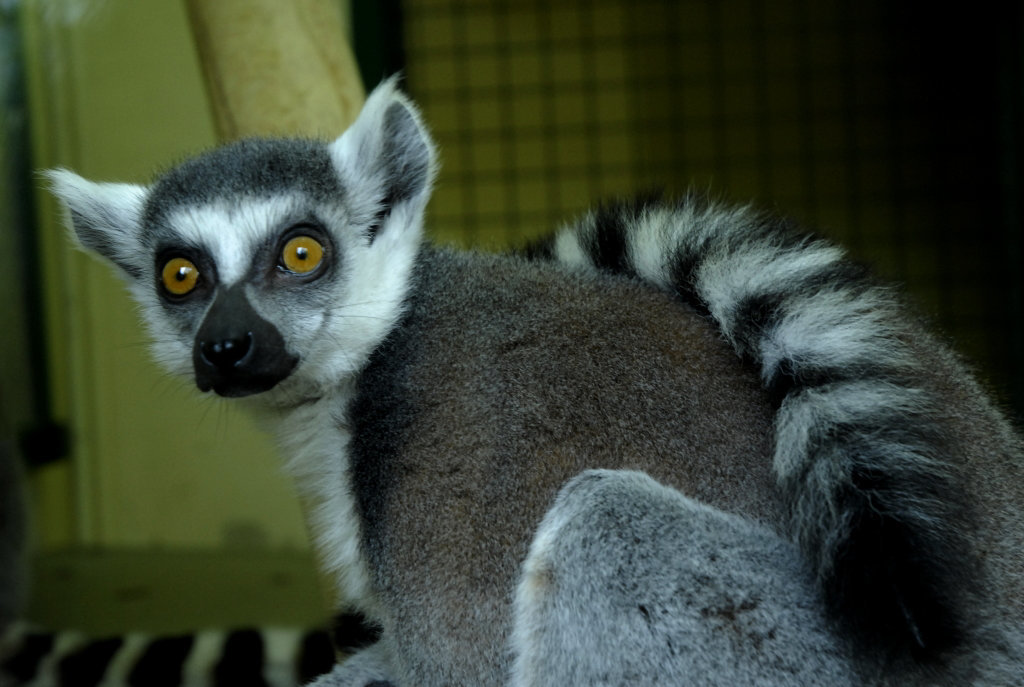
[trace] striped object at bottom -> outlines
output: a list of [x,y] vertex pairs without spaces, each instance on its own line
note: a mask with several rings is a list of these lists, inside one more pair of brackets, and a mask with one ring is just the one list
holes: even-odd
[[330,670],[335,662],[335,655],[327,631],[290,628],[273,628],[202,631],[192,634],[157,636],[136,633],[95,639],[75,632],[43,632],[20,623],[9,629],[0,640],[0,687],[297,687]]

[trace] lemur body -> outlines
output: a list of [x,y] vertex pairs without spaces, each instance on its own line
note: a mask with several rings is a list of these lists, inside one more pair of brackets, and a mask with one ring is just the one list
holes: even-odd
[[960,364],[840,250],[749,212],[695,200],[605,207],[532,249],[533,258],[459,253],[421,245],[422,218],[435,167],[433,147],[416,111],[389,83],[374,92],[356,123],[335,142],[247,141],[219,149],[174,168],[150,187],[91,183],[67,171],[50,174],[80,243],[118,265],[143,308],[158,359],[205,390],[241,400],[275,424],[287,466],[306,497],[316,544],[344,599],[379,628],[381,637],[317,684],[607,684],[696,681],[706,684],[1001,683],[1024,667],[1021,443]]
[[[355,500],[367,538],[381,545],[366,548],[371,570],[386,570],[390,612],[429,617],[431,622],[398,633],[395,640],[406,651],[414,647],[426,663],[438,655],[469,653],[458,664],[482,673],[444,676],[457,684],[492,684],[507,670],[503,660],[509,627],[473,619],[511,616],[511,594],[533,532],[560,486],[587,468],[628,468],[646,471],[715,506],[768,522],[781,521],[770,473],[770,408],[751,375],[737,366],[710,326],[701,320],[669,316],[680,306],[663,295],[615,278],[571,279],[552,266],[429,252],[421,260],[406,317],[363,371],[346,417],[352,432],[349,455]],[[713,394],[693,394],[708,364],[733,370],[716,383]],[[672,419],[692,429],[692,434],[665,433],[656,428]],[[573,389],[571,379],[592,378],[587,394]],[[416,477],[425,471],[435,477],[423,484]],[[762,488],[736,490],[742,484],[760,484]],[[677,325],[663,328],[666,316]],[[429,337],[440,330],[452,336]],[[637,411],[623,416],[623,406]]]

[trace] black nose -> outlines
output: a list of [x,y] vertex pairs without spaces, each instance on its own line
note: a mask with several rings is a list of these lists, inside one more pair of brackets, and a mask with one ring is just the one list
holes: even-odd
[[253,332],[248,332],[242,337],[226,338],[221,340],[207,341],[200,341],[200,354],[206,363],[221,370],[227,370],[235,366],[242,361],[252,348]]
[[284,339],[276,327],[259,315],[251,305],[243,287],[236,285],[228,288],[219,287],[197,333],[193,346],[193,361],[196,383],[201,392],[212,390],[221,396],[230,397],[246,396],[269,390],[289,375],[298,363],[298,358],[288,352]]

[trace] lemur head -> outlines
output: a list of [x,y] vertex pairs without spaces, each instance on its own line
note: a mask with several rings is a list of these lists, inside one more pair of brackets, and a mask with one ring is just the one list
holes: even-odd
[[340,138],[329,143],[300,140],[247,140],[224,146],[179,165],[148,186],[90,182],[65,169],[48,172],[54,192],[66,205],[69,225],[81,246],[109,260],[127,280],[150,328],[155,356],[174,373],[193,374],[199,389],[233,397],[264,393],[266,399],[289,404],[314,397],[358,368],[397,320],[422,232],[422,218],[435,171],[435,150],[417,112],[391,80],[374,90],[356,121]]

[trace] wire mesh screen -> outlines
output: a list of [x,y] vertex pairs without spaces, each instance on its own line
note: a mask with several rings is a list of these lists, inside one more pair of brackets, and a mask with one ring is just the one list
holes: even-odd
[[693,186],[729,200],[753,202],[792,216],[849,246],[854,255],[872,262],[882,274],[906,284],[925,313],[958,339],[961,348],[985,367],[998,390],[1022,394],[1021,278],[1020,224],[1014,175],[1021,148],[1012,123],[1020,123],[1020,10],[1015,6],[981,17],[915,11],[914,3],[733,0],[714,2],[655,0],[583,0],[578,2],[409,0],[402,7],[408,89],[422,106],[441,148],[443,165],[429,223],[437,239],[487,247],[517,243],[544,232],[603,199],[656,189],[674,194]]

